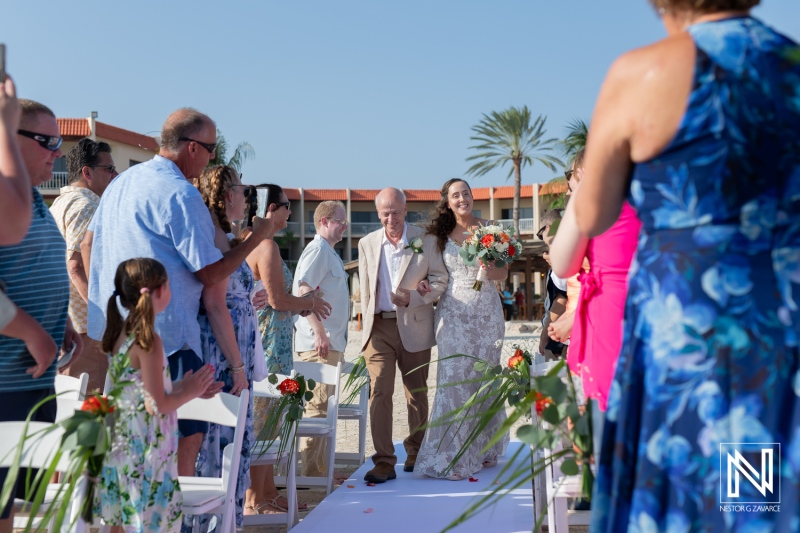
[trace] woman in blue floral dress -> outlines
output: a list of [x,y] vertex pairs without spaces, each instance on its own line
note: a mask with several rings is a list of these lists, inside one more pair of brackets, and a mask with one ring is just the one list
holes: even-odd
[[[653,0],[670,34],[666,40],[622,56],[610,70],[597,103],[587,148],[585,183],[576,194],[578,227],[590,238],[604,232],[618,216],[626,191],[643,224],[630,276],[624,326],[624,341],[610,395],[593,501],[592,531],[797,531],[800,526],[800,419],[798,359],[800,266],[800,47],[749,16],[747,9],[759,0]],[[755,469],[753,482],[739,475],[744,463],[727,464],[739,452]],[[769,458],[761,449],[773,450],[774,484],[764,488]],[[729,489],[728,477],[739,478],[739,491]],[[752,505],[777,502],[781,508]]]
[[[204,361],[215,369],[215,379],[224,383],[224,392],[239,391],[243,385],[252,392],[255,344],[258,340],[255,312],[250,296],[254,283],[252,272],[246,261],[230,276],[225,295],[226,304],[232,320],[238,354],[226,354],[213,332],[211,322],[204,306],[202,306],[198,318],[201,331],[201,348]],[[215,226],[217,246],[224,252],[237,242],[231,236],[229,217],[233,219],[243,216],[245,199],[244,188],[236,171],[230,167],[220,165],[207,168],[197,181],[197,185],[210,212]],[[211,423],[202,444],[196,465],[196,475],[200,477],[221,477],[224,448],[233,441],[235,429]],[[249,485],[250,451],[254,441],[252,395],[247,414],[236,489],[236,527],[243,526],[243,512],[245,491]],[[201,525],[204,532],[209,527],[210,515],[201,518]],[[241,356],[241,363],[232,365],[229,358]]]
[[[290,374],[293,368],[292,336],[294,315],[299,313],[304,315],[313,312],[323,319],[330,312],[330,306],[321,298],[311,297],[296,297],[291,294],[293,279],[291,272],[281,257],[279,247],[272,238],[267,238],[246,258],[258,282],[265,287],[269,304],[258,313],[258,324],[267,368],[270,373]],[[287,499],[279,494],[274,482],[274,473],[271,464],[251,467],[251,488],[247,491],[246,514],[264,514],[287,511]],[[288,199],[281,187],[273,184],[261,184],[256,189],[267,189],[267,206],[265,217],[271,220],[276,233],[286,228],[291,211]],[[256,416],[256,436],[263,430],[271,403],[265,398],[256,398],[254,405]],[[299,510],[307,509],[307,504],[300,504]]]

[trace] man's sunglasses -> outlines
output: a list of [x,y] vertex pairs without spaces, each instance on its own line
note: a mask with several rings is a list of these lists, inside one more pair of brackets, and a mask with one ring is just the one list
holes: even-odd
[[93,168],[102,168],[108,170],[111,174],[115,174],[116,170],[114,165],[97,165],[90,167]]
[[177,140],[181,141],[194,142],[200,145],[206,149],[208,153],[213,155],[215,153],[215,149],[217,145],[216,143],[206,143],[193,139],[186,137],[181,137]]
[[19,129],[17,133],[22,136],[30,138],[37,142],[42,147],[50,151],[56,151],[62,146],[63,138],[59,136],[50,136],[25,130]]

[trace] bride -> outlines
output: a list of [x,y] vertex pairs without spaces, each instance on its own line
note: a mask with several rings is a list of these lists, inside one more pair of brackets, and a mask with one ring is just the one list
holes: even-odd
[[[458,480],[468,478],[484,467],[496,466],[499,455],[504,454],[509,437],[496,444],[483,455],[482,450],[490,438],[499,428],[505,418],[505,413],[499,413],[459,459],[452,469],[448,467],[464,444],[476,421],[463,417],[478,415],[479,404],[451,424],[443,423],[447,414],[460,407],[479,389],[480,383],[467,381],[481,377],[473,368],[476,361],[473,357],[444,358],[457,354],[471,355],[494,365],[499,364],[502,347],[497,341],[502,341],[505,331],[504,318],[500,299],[494,283],[486,281],[480,291],[473,290],[480,266],[466,266],[459,254],[460,245],[474,227],[487,221],[475,217],[472,212],[473,202],[471,189],[466,181],[452,178],[441,188],[441,199],[437,202],[433,219],[425,230],[438,238],[438,246],[449,274],[449,283],[436,309],[436,339],[438,347],[437,389],[430,418],[433,425],[427,429],[414,468],[414,477],[431,477]],[[506,280],[508,269],[489,266],[487,270],[487,280]],[[422,294],[428,291],[427,283],[422,281],[419,289]]]

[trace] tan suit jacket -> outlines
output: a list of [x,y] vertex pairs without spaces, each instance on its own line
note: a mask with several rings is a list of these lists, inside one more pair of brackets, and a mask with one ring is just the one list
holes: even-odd
[[[435,345],[433,302],[446,290],[449,276],[434,236],[425,234],[422,228],[407,224],[406,235],[409,242],[415,237],[423,236],[423,253],[416,253],[410,248],[404,250],[399,273],[400,283],[399,287],[410,291],[410,301],[407,307],[397,307],[397,321],[400,337],[404,348],[411,353],[428,349]],[[361,239],[359,243],[359,268],[361,303],[363,325],[362,352],[366,347],[371,335],[376,306],[376,292],[380,262],[382,258],[382,241],[385,230],[381,228]],[[422,298],[415,290],[419,282],[425,279],[429,281],[432,291]]]

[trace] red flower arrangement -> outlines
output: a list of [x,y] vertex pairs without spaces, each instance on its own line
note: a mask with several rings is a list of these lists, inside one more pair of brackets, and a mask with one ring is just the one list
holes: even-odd
[[98,415],[103,416],[114,412],[114,406],[109,402],[109,398],[106,396],[91,396],[85,400],[81,408],[82,411],[86,411],[94,415]]
[[282,395],[295,394],[299,392],[300,388],[298,381],[290,378],[286,378],[288,379],[283,380],[278,387]]
[[512,369],[517,369],[521,364],[525,363],[525,358],[522,349],[517,349],[508,362],[508,367]]

